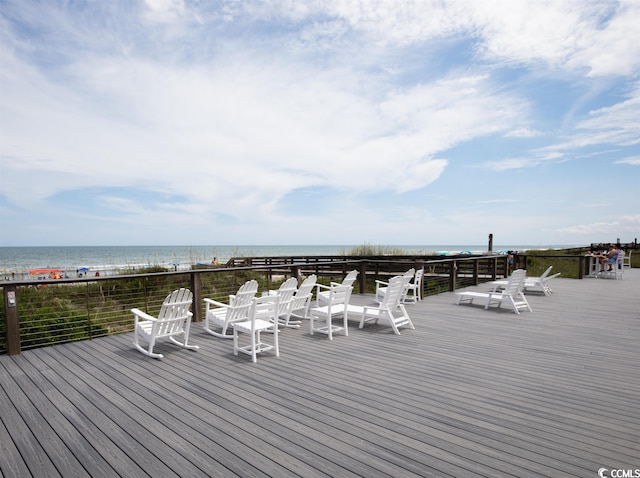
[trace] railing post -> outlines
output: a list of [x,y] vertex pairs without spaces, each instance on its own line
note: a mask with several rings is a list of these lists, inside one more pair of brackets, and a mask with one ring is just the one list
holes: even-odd
[[455,292],[456,288],[457,262],[454,260],[449,263],[449,289],[451,292]]
[[292,277],[296,277],[298,285],[299,287],[303,279],[302,278],[300,268],[299,266],[292,266],[291,269],[291,273]]
[[4,309],[6,324],[7,355],[15,355],[20,354],[21,348],[19,324],[16,287],[14,286],[3,286],[4,296]]
[[478,259],[474,259],[473,266],[473,275],[474,285],[479,285],[479,261]]
[[581,255],[578,259],[578,279],[583,279],[584,277],[584,273],[587,259],[586,257]]
[[193,313],[193,321],[198,322],[202,320],[201,308],[202,298],[202,294],[200,273],[196,272],[191,272],[191,288],[193,295],[193,303],[192,307]]
[[359,289],[361,294],[367,293],[366,292],[366,277],[367,265],[366,261],[362,261],[361,263],[360,261],[359,282]]

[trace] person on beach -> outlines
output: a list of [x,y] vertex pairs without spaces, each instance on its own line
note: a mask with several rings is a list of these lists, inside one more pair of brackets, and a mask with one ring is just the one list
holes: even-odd
[[601,267],[601,271],[605,271],[605,265],[608,265],[608,271],[613,270],[613,265],[616,264],[619,251],[615,245],[611,244],[607,253],[603,255],[599,258],[600,265]]

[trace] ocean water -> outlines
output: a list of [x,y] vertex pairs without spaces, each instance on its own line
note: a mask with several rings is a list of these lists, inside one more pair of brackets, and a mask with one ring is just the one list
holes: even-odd
[[[15,274],[21,277],[30,276],[29,271],[35,270],[56,269],[72,274],[84,268],[92,272],[102,271],[107,273],[111,271],[152,266],[158,266],[180,270],[187,270],[194,264],[210,264],[214,257],[223,264],[233,257],[272,256],[339,255],[346,254],[353,249],[362,246],[354,245],[289,245],[211,246],[79,246],[57,247],[0,247],[0,271],[5,279]],[[441,252],[458,253],[462,251],[481,253],[487,250],[487,245],[391,245],[381,247],[401,250],[409,254],[420,254],[429,255]],[[572,246],[534,246],[494,245],[493,251],[534,249],[566,247]]]

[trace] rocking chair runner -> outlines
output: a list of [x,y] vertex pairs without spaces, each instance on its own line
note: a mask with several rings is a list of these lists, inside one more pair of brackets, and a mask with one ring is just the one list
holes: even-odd
[[[182,288],[173,292],[165,298],[157,318],[150,315],[136,308],[130,309],[134,316],[134,345],[142,353],[153,358],[161,359],[164,355],[152,352],[158,338],[168,338],[176,345],[193,350],[197,350],[199,346],[187,344],[192,314],[189,310],[192,303],[192,292],[188,289]],[[140,338],[144,338],[147,343],[147,348],[143,348],[140,342]],[[175,337],[180,335],[184,336],[182,342],[178,341]]]

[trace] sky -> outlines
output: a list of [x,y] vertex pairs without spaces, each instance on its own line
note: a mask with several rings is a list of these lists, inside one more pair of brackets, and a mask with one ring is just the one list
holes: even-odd
[[0,0],[0,246],[366,244],[377,245],[486,244],[489,233],[498,245],[578,245],[640,238],[640,0],[108,0]]

